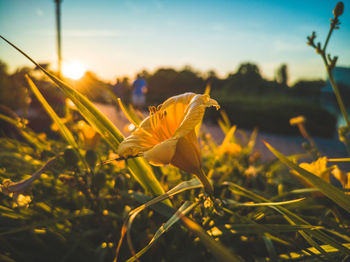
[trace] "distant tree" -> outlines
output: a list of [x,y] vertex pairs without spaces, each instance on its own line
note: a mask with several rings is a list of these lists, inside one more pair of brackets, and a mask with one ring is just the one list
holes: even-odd
[[209,70],[207,73],[207,79],[217,79],[218,78],[216,72],[213,70]]
[[249,76],[253,76],[253,75],[261,77],[259,67],[255,64],[251,63],[247,62],[249,63],[244,63],[240,65],[238,69],[237,74],[242,75]]
[[141,75],[139,76],[145,79],[148,79],[150,77],[150,73],[146,70],[144,68],[142,71],[136,74],[137,75]]
[[8,67],[6,63],[1,60],[0,61],[0,76],[3,77],[1,76],[5,76],[9,73],[7,73],[8,69]]
[[218,90],[221,86],[222,81],[219,79],[215,71],[213,70],[211,70],[206,73],[205,85],[209,84],[210,85],[212,90]]
[[276,81],[283,86],[286,87],[288,86],[288,68],[286,64],[283,64],[279,66],[276,72]]
[[256,64],[247,62],[248,63],[243,63],[239,65],[237,72],[229,74],[229,75],[225,81],[223,89],[230,95],[237,92],[244,93],[261,93],[264,91],[265,81],[260,74],[259,68]]
[[175,70],[170,68],[163,68],[159,69],[152,75],[147,79],[148,85],[148,93],[146,97],[148,103],[153,104],[160,103],[169,97],[175,95],[180,94],[186,92],[203,92],[205,85],[204,80],[195,72],[189,67],[186,67],[180,71]]

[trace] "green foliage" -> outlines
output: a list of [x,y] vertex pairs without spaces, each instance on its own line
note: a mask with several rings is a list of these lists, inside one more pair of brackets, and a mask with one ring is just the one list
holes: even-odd
[[[306,119],[306,128],[313,136],[333,137],[336,128],[336,119],[334,115],[312,103],[290,97],[276,95],[259,97],[247,95],[238,95],[233,97],[229,97],[219,94],[213,93],[213,97],[220,100],[221,107],[229,114],[231,122],[243,128],[258,128],[262,131],[294,135],[298,135],[298,129],[290,126],[289,121],[290,118],[300,115],[304,115]],[[217,117],[216,111],[207,113],[213,118]]]
[[[127,247],[131,242],[135,252],[141,250],[142,261],[169,260],[193,261],[193,259],[212,260],[217,256],[228,261],[241,257],[244,261],[270,258],[272,251],[277,258],[288,257],[292,251],[300,257],[310,256],[316,258],[322,255],[339,259],[348,253],[347,248],[341,248],[341,243],[349,242],[346,237],[348,229],[338,225],[348,225],[350,221],[343,211],[324,199],[311,197],[312,190],[294,190],[303,186],[278,162],[261,163],[256,152],[252,151],[255,137],[241,142],[235,135],[235,127],[226,126],[227,135],[223,143],[219,145],[206,133],[201,133],[204,162],[203,167],[210,174],[215,190],[215,198],[211,199],[198,192],[201,186],[197,179],[187,182],[180,182],[189,179],[189,175],[171,167],[162,167],[161,183],[162,187],[171,189],[168,193],[153,200],[143,192],[122,161],[97,166],[89,171],[79,159],[75,167],[66,164],[64,155],[59,157],[54,166],[45,170],[41,177],[20,194],[31,197],[31,203],[24,203],[10,195],[0,194],[1,226],[0,237],[1,243],[0,252],[9,259],[17,261],[48,259],[58,261],[66,260],[109,261],[113,259],[126,215],[133,216],[132,226],[129,230],[129,244],[120,245],[119,260],[133,259]],[[59,155],[66,150],[67,141],[45,139],[49,151],[31,144],[7,138],[0,138],[0,145],[2,154],[0,159],[2,184],[8,179],[15,181],[26,179],[45,163],[53,155]],[[109,158],[114,149],[102,140],[93,150],[102,162]],[[78,135],[80,126],[69,125],[83,156],[88,156],[92,149],[85,149],[84,141]],[[155,204],[171,195],[174,209],[161,203]],[[341,250],[325,249],[321,244],[332,246]],[[187,219],[174,214],[178,208]],[[179,221],[185,224],[185,228],[179,227]],[[298,231],[304,237],[300,239]]]

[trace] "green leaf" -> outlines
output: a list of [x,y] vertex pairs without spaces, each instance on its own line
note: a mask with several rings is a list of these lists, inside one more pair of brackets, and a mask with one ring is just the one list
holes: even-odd
[[345,210],[350,213],[350,196],[347,195],[341,190],[329,183],[323,180],[319,177],[304,169],[300,167],[296,164],[291,161],[286,157],[275,149],[272,146],[265,142],[265,144],[273,154],[277,156],[280,160],[282,162],[299,173],[306,180],[315,187],[319,189],[323,194],[332,200]]

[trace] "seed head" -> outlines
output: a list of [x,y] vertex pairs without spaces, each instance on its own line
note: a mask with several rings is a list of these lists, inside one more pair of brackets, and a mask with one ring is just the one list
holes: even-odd
[[333,11],[333,13],[334,17],[338,17],[343,14],[344,10],[344,3],[340,1],[340,2],[337,3]]

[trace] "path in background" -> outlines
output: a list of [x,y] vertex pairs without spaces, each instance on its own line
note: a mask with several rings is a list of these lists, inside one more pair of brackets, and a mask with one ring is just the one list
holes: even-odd
[[[264,140],[269,143],[279,151],[286,155],[301,153],[305,152],[300,144],[307,141],[304,138],[296,136],[286,136],[269,133],[259,132],[256,141],[255,149],[261,152],[263,160],[270,160],[275,158],[273,154],[267,149],[263,143]],[[347,157],[345,145],[335,138],[330,139],[315,137],[314,140],[322,154],[331,158]],[[95,103],[98,109],[102,111],[120,130],[125,135],[129,135],[127,127],[130,123],[125,117],[122,112],[117,112],[116,108],[110,105],[99,104]],[[210,132],[215,140],[219,143],[224,139],[224,135],[220,128],[216,125],[210,124],[205,124],[205,128]],[[251,130],[240,130],[250,136]],[[350,170],[350,163],[342,165],[346,167],[346,169]],[[239,133],[240,129],[235,132]]]

